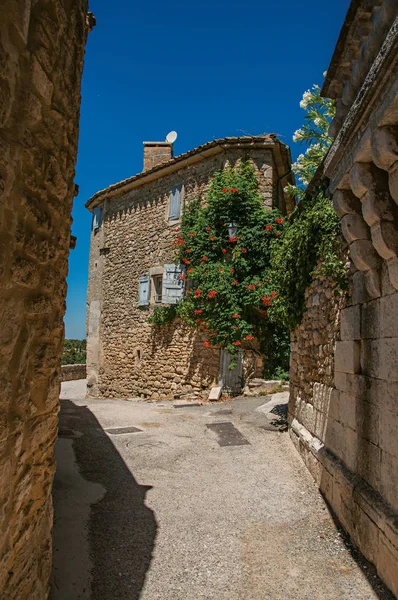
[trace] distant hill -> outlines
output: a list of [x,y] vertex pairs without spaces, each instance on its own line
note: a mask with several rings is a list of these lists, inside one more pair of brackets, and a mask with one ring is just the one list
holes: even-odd
[[86,340],[65,339],[64,344],[64,348],[62,356],[62,365],[71,364],[86,364]]

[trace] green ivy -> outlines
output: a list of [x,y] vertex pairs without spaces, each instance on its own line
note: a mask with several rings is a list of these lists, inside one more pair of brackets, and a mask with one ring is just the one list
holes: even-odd
[[279,244],[275,247],[270,278],[273,282],[278,295],[269,311],[269,317],[271,321],[293,329],[300,323],[305,306],[305,291],[314,276],[325,277],[329,278],[336,292],[347,289],[346,258],[343,251],[344,244],[342,239],[338,217],[334,210],[329,198],[325,194],[325,185],[321,183],[312,194],[305,194],[303,198],[289,219],[289,223]]

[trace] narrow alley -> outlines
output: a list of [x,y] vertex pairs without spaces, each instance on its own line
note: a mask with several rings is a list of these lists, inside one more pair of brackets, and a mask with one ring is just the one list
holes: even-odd
[[376,575],[372,566],[356,553],[336,526],[320,493],[286,433],[273,426],[263,407],[271,397],[241,398],[228,403],[177,408],[170,402],[84,400],[85,381],[62,383],[59,442],[56,453],[58,464],[54,487],[54,558],[51,600],[290,600],[364,600],[393,598]]

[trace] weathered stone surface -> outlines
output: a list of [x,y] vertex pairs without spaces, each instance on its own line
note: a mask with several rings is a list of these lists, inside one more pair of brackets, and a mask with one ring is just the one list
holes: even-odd
[[[86,35],[85,21],[87,0],[38,2],[6,0],[0,7],[0,66],[0,188],[2,192],[0,206],[0,358],[0,597],[6,600],[45,600],[48,596],[48,582],[51,565],[51,540],[52,514],[51,491],[54,469],[53,446],[56,439],[60,367],[63,337],[63,327],[72,202],[74,191],[74,168],[77,150],[81,76]],[[66,109],[58,109],[57,137],[52,137],[49,130],[49,119],[60,97],[64,98],[67,87]],[[74,56],[67,82],[62,62],[65,52]]]
[[[341,342],[337,332],[333,380],[338,396],[331,394],[326,422],[315,431],[325,445],[317,452],[313,452],[314,442],[309,443],[307,425],[302,415],[302,404],[313,404],[316,413],[319,401],[316,392],[304,394],[301,380],[317,382],[320,378],[313,365],[301,364],[295,356],[293,363],[295,379],[289,406],[291,424],[298,422],[292,438],[341,522],[365,556],[375,564],[380,575],[396,596],[398,592],[398,448],[397,444],[398,410],[398,212],[398,153],[397,136],[398,114],[398,39],[396,1],[378,0],[376,4],[360,0],[350,5],[344,34],[337,45],[322,93],[336,100],[337,113],[332,128],[335,139],[325,160],[326,170],[336,212],[342,219],[342,230],[349,244],[353,263],[349,305],[341,314]],[[313,339],[312,354],[324,357],[315,344],[319,337],[313,334],[314,324],[305,322],[292,336],[297,347]],[[320,468],[314,468],[310,454],[319,462]],[[318,294],[312,283],[310,289],[314,299]],[[329,317],[339,316],[329,308]]]
[[361,346],[359,341],[337,341],[335,348],[335,367],[336,371],[355,374],[360,372],[360,354]]

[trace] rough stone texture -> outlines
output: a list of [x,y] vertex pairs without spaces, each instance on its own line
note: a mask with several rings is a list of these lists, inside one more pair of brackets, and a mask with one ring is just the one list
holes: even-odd
[[[227,164],[236,165],[244,156],[253,161],[259,182],[259,190],[267,207],[275,205],[277,192],[274,150],[280,144],[266,138],[255,138],[244,146],[236,141],[226,145],[204,159],[199,157],[193,164],[176,160],[172,171],[168,162],[164,172],[158,170],[156,180],[150,172],[149,179],[139,178],[132,189],[126,189],[127,185],[122,186],[109,198],[106,190],[99,197],[97,193],[88,204],[103,202],[102,222],[99,229],[92,232],[91,241],[87,314],[87,363],[88,395],[115,398],[139,396],[154,400],[178,396],[188,393],[200,393],[218,383],[220,352],[218,348],[205,348],[203,342],[207,337],[178,321],[161,328],[155,328],[146,322],[152,312],[155,300],[152,286],[150,305],[138,307],[138,289],[140,276],[163,273],[163,265],[175,262],[175,252],[172,247],[181,220],[168,220],[170,190],[182,184],[181,201],[186,206],[200,195],[204,197],[212,175]],[[244,376],[260,374],[255,353],[247,352],[244,362]],[[285,165],[283,173],[287,173],[290,167]]]
[[[329,359],[324,357],[312,332],[326,323],[312,313],[311,300],[319,296],[315,281],[307,292],[307,311],[301,325],[292,336],[298,350],[292,354],[293,379],[290,402],[290,428],[291,436],[303,458],[344,527],[396,596],[398,596],[398,463],[397,438],[398,416],[398,246],[398,211],[396,194],[398,101],[398,25],[396,0],[379,0],[373,4],[360,0],[351,4],[322,93],[337,100],[337,114],[331,130],[335,140],[324,163],[336,211],[342,220],[342,232],[349,245],[352,262],[352,287],[349,305],[341,310],[340,342],[337,327],[339,315],[334,304],[325,305],[324,318],[335,332],[336,348],[328,347]],[[333,375],[330,381],[317,377],[317,368],[323,370],[328,359]],[[303,362],[300,350],[304,356],[312,356],[313,360]]]
[[53,446],[57,435],[57,423],[60,365],[63,340],[63,317],[65,305],[67,262],[69,250],[72,200],[74,195],[74,170],[77,148],[81,72],[87,30],[86,21],[87,1],[79,0],[72,3],[60,0],[43,2],[6,0],[0,6],[0,168],[0,354],[0,596],[6,600],[43,600],[47,597],[51,558],[52,505],[50,496],[54,470]]
[[73,364],[69,365],[61,365],[61,381],[68,381],[86,379],[86,364]]

